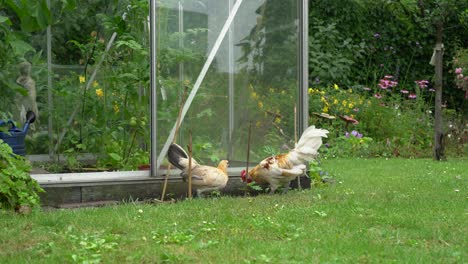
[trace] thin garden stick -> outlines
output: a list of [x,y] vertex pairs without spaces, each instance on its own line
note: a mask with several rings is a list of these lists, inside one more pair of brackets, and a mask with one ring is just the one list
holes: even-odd
[[[183,106],[184,105],[188,89],[188,87],[185,87],[185,89],[182,98],[181,104],[179,109],[178,116],[176,123],[176,129],[175,134],[176,136],[178,132],[180,127],[181,116],[182,112]],[[167,187],[168,179],[169,174],[171,169],[171,164],[169,163],[165,177],[164,181],[163,188],[161,196],[161,201],[164,201],[165,196]],[[176,141],[176,137],[175,135],[174,137],[172,143],[175,143]]]
[[[294,108],[294,136],[295,146],[297,143],[297,136],[298,138],[297,131],[297,107],[295,103]],[[300,191],[301,189],[301,176],[298,176],[298,182],[297,180],[298,188]]]
[[247,151],[246,168],[246,177],[248,177],[249,167],[249,161],[250,151],[251,135],[252,121],[250,121],[249,127],[248,138]]
[[190,129],[189,132],[189,137],[188,152],[189,158],[188,182],[188,198],[191,199],[192,199],[192,167],[191,169],[192,163],[192,133]]

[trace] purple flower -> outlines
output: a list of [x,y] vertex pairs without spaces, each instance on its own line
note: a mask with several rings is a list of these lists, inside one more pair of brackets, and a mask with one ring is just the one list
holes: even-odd
[[373,36],[376,38],[380,38],[381,35],[379,33],[375,33]]
[[463,69],[461,68],[456,68],[455,70],[455,74],[461,74]]
[[401,90],[400,92],[404,94],[408,94],[410,92],[407,90]]
[[359,133],[355,130],[354,129],[351,133],[351,136],[352,134],[355,138]]
[[383,97],[381,95],[377,93],[378,94],[374,94],[374,97],[378,99],[381,99]]
[[416,97],[416,94],[409,94],[408,97],[410,99],[416,99],[417,95]]
[[325,145],[324,143],[325,147],[329,148],[330,146],[329,142],[328,144],[327,142]]
[[358,133],[356,137],[358,138],[362,138],[363,136],[363,134],[359,133]]
[[346,138],[349,138],[350,135],[349,132],[346,132],[345,135]]

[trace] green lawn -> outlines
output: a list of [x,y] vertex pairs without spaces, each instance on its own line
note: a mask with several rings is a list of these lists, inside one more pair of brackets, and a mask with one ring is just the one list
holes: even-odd
[[337,180],[334,185],[300,192],[292,191],[285,195],[262,195],[255,197],[224,197],[217,199],[198,199],[171,204],[157,205],[129,204],[109,207],[39,212],[24,216],[0,211],[0,263],[63,263],[100,261],[104,263],[379,263],[464,263],[468,261],[467,196],[468,159],[436,162],[430,160],[380,159],[366,159],[347,160],[325,160],[321,166]]

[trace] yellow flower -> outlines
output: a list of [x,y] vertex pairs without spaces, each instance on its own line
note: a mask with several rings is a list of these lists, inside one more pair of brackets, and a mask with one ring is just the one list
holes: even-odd
[[263,108],[263,104],[260,100],[258,103],[258,106],[261,110]]
[[103,97],[104,94],[102,89],[96,89],[96,91],[95,92],[98,97]]
[[272,93],[274,93],[274,89],[273,88],[269,88],[269,92]]
[[320,100],[323,102],[326,102],[326,100],[324,96],[321,96]]
[[98,97],[102,97],[104,94],[102,89],[100,88],[98,89],[96,89],[95,92]]
[[320,91],[320,94],[323,95],[325,94],[325,91]]
[[336,84],[334,84],[334,89],[337,90],[339,89],[339,86]]
[[283,95],[286,93],[283,89],[281,92],[282,96]]
[[79,77],[79,81],[80,83],[84,83],[86,81],[85,77],[80,75]]
[[349,108],[353,108],[355,106],[351,103],[349,103],[348,106]]
[[353,92],[351,88],[348,90],[350,94],[351,93]]
[[258,129],[261,125],[261,122],[259,121],[256,122],[256,126]]
[[323,113],[328,113],[329,109],[328,106],[325,106],[322,110]]
[[99,85],[97,81],[93,81],[92,85],[94,88],[98,86]]
[[276,117],[274,121],[274,122],[278,124],[281,123],[281,118],[280,117]]
[[339,103],[337,99],[335,98],[333,102],[334,105],[337,105]]
[[309,88],[308,91],[309,94],[312,94],[313,92],[313,88]]
[[251,94],[251,98],[253,99],[257,99],[258,98],[258,94],[257,96],[256,92],[252,92]]
[[346,99],[345,101],[344,99],[342,102],[342,105],[346,107],[347,103]]
[[120,111],[119,107],[116,102],[115,102],[113,106],[114,111],[115,113],[119,113]]

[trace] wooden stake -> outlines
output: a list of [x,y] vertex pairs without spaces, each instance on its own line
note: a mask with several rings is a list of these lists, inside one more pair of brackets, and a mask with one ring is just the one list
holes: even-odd
[[[176,141],[177,135],[180,127],[180,123],[183,106],[184,105],[188,89],[188,87],[185,87],[185,89],[182,98],[181,104],[179,109],[176,127],[175,135],[173,141],[174,144]],[[162,193],[161,196],[161,201],[164,201],[165,196],[167,188],[168,178],[171,169],[171,165],[170,162],[167,168],[167,172],[165,176]]]
[[294,142],[297,143],[297,107],[295,103],[294,108]]
[[251,134],[252,122],[251,120],[249,126],[248,139],[247,152],[246,169],[246,177],[248,177],[249,163],[250,150],[251,138]]
[[[294,139],[296,145],[297,143],[298,138],[297,123],[297,107],[295,103],[294,108]],[[298,186],[298,190],[300,190],[302,189],[301,184],[301,176],[298,176],[298,182],[297,180]]]
[[192,133],[190,129],[189,132],[189,138],[188,151],[189,159],[188,178],[188,198],[191,199],[192,199],[192,160]]

